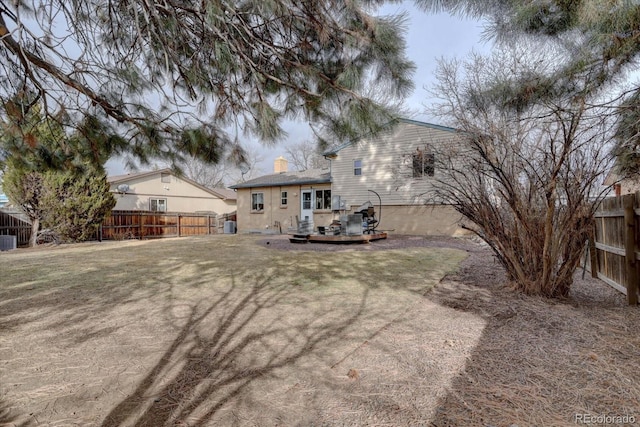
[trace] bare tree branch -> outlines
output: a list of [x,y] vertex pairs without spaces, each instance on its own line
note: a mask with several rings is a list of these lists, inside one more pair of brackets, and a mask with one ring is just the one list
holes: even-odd
[[[573,93],[552,90],[533,102],[520,103],[522,80],[544,71],[544,65],[534,56],[518,50],[506,50],[488,58],[475,56],[465,63],[441,61],[438,73],[439,80],[435,93],[441,100],[437,113],[451,120],[451,125],[460,130],[461,144],[453,144],[435,155],[440,164],[436,196],[450,203],[472,223],[471,229],[491,247],[516,287],[526,293],[556,297],[567,296],[586,240],[592,228],[592,215],[601,192],[599,184],[611,163],[609,140],[617,117],[606,102],[587,98],[583,88],[591,83],[592,76],[586,73],[575,81],[576,87]],[[506,64],[513,64],[508,73],[501,72]]]

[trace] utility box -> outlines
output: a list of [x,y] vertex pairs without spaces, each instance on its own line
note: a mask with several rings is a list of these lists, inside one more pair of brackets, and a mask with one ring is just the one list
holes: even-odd
[[345,199],[338,195],[333,195],[332,197],[331,204],[331,208],[333,211],[346,210],[346,206],[347,204]]
[[224,229],[223,227],[224,234],[235,234],[236,232],[236,222],[234,221],[225,221],[224,224]]
[[3,251],[12,250],[17,248],[17,236],[11,235],[0,235],[0,251]]
[[347,214],[346,233],[348,235],[363,235],[363,218],[362,214],[352,214],[348,215]]

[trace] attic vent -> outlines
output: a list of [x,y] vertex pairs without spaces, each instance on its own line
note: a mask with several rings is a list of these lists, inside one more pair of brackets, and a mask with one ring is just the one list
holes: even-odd
[[0,235],[0,251],[4,251],[16,249],[17,247],[17,236],[9,235]]

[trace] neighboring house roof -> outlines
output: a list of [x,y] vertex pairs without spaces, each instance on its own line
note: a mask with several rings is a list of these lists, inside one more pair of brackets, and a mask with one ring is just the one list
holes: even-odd
[[15,218],[26,223],[32,224],[29,218],[23,211],[16,207],[4,207],[0,209],[0,212]]
[[[116,175],[107,177],[108,183],[114,185],[126,183],[134,179],[144,178],[163,173],[167,173],[176,176],[175,172],[168,168],[164,169],[144,172],[132,173],[121,175]],[[234,191],[228,189],[222,188],[211,189],[200,184],[184,176],[179,176],[179,178],[221,199],[226,200],[236,200],[236,195]]]
[[287,172],[266,175],[235,185],[229,187],[233,189],[249,188],[266,187],[292,185],[301,185],[318,184],[331,183],[331,177],[328,169],[311,169],[303,171]]
[[[435,124],[408,119],[401,118],[384,126],[391,128],[395,126],[399,123],[405,123],[444,131],[449,132],[459,132],[458,130],[450,127]],[[323,155],[326,156],[336,155],[340,151],[345,148],[348,147],[362,139],[362,137],[347,142],[337,146],[324,152]]]
[[612,185],[618,183],[621,179],[621,178],[616,172],[614,167],[612,167],[608,172],[605,177],[603,181],[603,185],[608,185],[606,186]]

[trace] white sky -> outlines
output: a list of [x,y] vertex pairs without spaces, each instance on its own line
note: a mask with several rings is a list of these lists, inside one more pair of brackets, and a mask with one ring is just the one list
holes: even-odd
[[[407,55],[418,66],[414,75],[415,89],[413,93],[406,101],[406,106],[413,112],[409,118],[417,120],[431,122],[435,121],[425,111],[425,105],[429,105],[429,95],[426,89],[434,83],[434,75],[437,59],[441,58],[464,57],[473,50],[480,52],[489,52],[491,44],[481,40],[482,26],[481,22],[450,16],[446,14],[428,14],[415,8],[412,2],[406,1],[401,4],[387,5],[379,11],[384,15],[408,12],[408,26],[406,37],[408,50]],[[285,126],[289,137],[275,147],[265,147],[257,141],[251,141],[250,147],[258,147],[259,155],[263,159],[259,165],[259,171],[252,171],[253,176],[272,173],[275,158],[285,154],[284,147],[289,144],[313,138],[306,124],[300,123],[292,123]],[[113,175],[125,173],[124,166],[119,161],[111,161],[106,164],[108,174]]]

